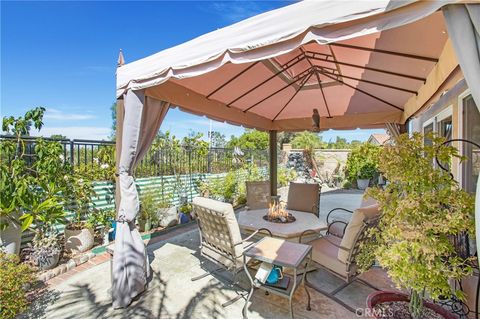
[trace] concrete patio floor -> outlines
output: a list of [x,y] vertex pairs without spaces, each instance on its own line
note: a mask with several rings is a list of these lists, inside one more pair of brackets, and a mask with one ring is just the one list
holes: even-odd
[[[242,311],[245,301],[241,299],[224,309],[221,304],[237,295],[235,289],[226,286],[225,282],[230,276],[226,271],[192,282],[190,278],[204,273],[206,269],[214,269],[215,265],[208,262],[200,264],[203,259],[198,255],[199,238],[197,230],[190,230],[168,240],[148,245],[148,251],[152,273],[146,292],[127,309],[112,310],[109,291],[110,285],[110,263],[104,263],[79,273],[51,289],[33,304],[30,312],[22,317],[27,318],[187,318],[242,318]],[[359,318],[355,315],[338,304],[309,288],[312,298],[312,311],[306,311],[306,294],[302,287],[296,293],[294,299],[294,313],[296,318]],[[287,299],[272,295],[266,295],[257,289],[248,307],[249,318],[289,318]],[[360,205],[362,193],[358,191],[348,191],[340,190],[322,194],[321,203],[321,218],[325,218],[329,210],[335,207],[343,207],[352,209]],[[367,295],[374,290],[358,283],[354,283],[336,296],[355,308],[364,308]],[[332,290],[341,285],[342,281],[324,271],[316,271],[309,274],[309,280],[315,285],[327,290]],[[379,288],[392,288],[390,282],[383,271],[379,269],[374,269],[362,275],[362,278]],[[248,287],[246,276],[242,274],[242,286]]]

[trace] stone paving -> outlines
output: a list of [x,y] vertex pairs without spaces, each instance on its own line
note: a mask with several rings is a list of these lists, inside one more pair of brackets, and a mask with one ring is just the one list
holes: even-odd
[[[190,279],[216,266],[203,260],[198,254],[199,236],[194,224],[157,237],[149,242],[147,247],[152,273],[146,292],[127,309],[115,310],[111,309],[110,290],[110,266],[108,254],[97,256],[74,270],[61,275],[49,281],[49,290],[45,293],[32,305],[31,310],[22,318],[242,318],[241,311],[244,304],[244,298],[225,308],[221,304],[237,295],[237,289],[225,285],[229,278],[228,273],[224,272],[193,282]],[[296,318],[358,318],[355,314],[313,290],[309,290],[312,296],[312,311],[306,311],[306,295],[303,289],[299,289],[294,296],[294,312]],[[248,318],[289,318],[288,302],[283,298],[257,291],[248,306]],[[322,194],[321,205],[321,218],[324,218],[330,209],[340,206],[351,209],[360,206],[361,191],[336,191]],[[337,296],[355,308],[364,308],[366,296],[374,290],[355,282]],[[310,281],[323,289],[332,290],[341,285],[342,281],[324,271],[317,271],[309,274]],[[390,282],[382,270],[374,269],[362,275],[362,278],[380,288],[392,288]],[[244,288],[248,286],[245,275],[241,283]]]

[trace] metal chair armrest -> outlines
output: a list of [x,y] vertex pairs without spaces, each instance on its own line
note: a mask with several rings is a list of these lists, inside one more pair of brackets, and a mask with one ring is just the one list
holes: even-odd
[[[343,238],[344,234],[345,236],[345,231],[348,224],[347,222],[338,220],[336,220],[328,224],[327,233],[338,237]],[[343,232],[340,237],[340,234],[337,235],[331,232],[330,231],[331,226],[337,223],[343,224],[346,226],[343,228]]]
[[308,229],[308,230],[303,231],[300,236],[299,239],[299,243],[302,243],[302,237],[305,235],[310,233],[311,234],[316,234],[320,236],[322,235],[317,231],[312,229]]
[[243,239],[242,240],[240,243],[235,244],[235,246],[243,243],[249,240],[257,234],[262,231],[266,231],[271,238],[273,236],[271,232],[271,231],[266,228],[261,228],[254,231],[254,232],[247,237]]
[[330,219],[330,215],[336,211],[342,211],[353,214],[353,212],[354,211],[343,208],[335,208],[328,212],[326,219],[328,225],[329,223],[330,225],[329,217]]

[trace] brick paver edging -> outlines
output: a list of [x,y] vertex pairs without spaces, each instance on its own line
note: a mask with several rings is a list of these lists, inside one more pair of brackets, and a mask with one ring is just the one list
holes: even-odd
[[[110,260],[111,258],[110,254],[106,252],[106,246],[94,247],[89,253],[70,259],[67,263],[39,275],[38,279],[50,286],[54,286],[82,271],[86,270]],[[156,232],[142,235],[142,238],[147,246],[176,236],[188,231],[195,229],[198,224],[194,221],[185,224],[181,224]],[[236,212],[244,208],[244,204],[234,208]]]
[[[41,274],[38,279],[45,282],[49,286],[55,286],[70,278],[78,273],[86,270],[110,260],[111,256],[103,249],[102,251],[97,253],[91,252],[71,259],[65,264],[63,264],[47,272]],[[196,223],[191,223],[180,225],[166,231],[161,231],[152,236],[148,236],[144,241],[146,245],[150,245],[176,236],[196,228]]]

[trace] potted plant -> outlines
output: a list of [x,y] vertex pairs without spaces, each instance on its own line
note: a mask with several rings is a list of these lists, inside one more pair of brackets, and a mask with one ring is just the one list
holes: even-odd
[[87,222],[88,228],[96,230],[98,228],[99,233],[102,240],[102,245],[106,246],[110,243],[109,236],[111,231],[113,231],[112,223],[114,219],[116,214],[115,209],[111,208],[103,208],[101,209],[96,209],[92,212],[88,218]]
[[46,270],[54,268],[58,264],[62,250],[57,236],[53,235],[49,235],[40,239],[38,238],[34,238],[33,242],[28,244],[28,247],[23,250],[26,255],[26,260],[30,262],[34,266],[41,270]]
[[192,205],[188,203],[185,203],[178,208],[179,212],[179,222],[180,224],[184,224],[190,222],[191,219]]
[[371,295],[368,300],[369,304],[373,311],[381,309],[392,311],[401,307],[401,300],[408,301],[406,308],[414,319],[428,317],[430,309],[441,314],[437,307],[425,300],[437,300],[442,296],[456,295],[460,299],[465,298],[460,291],[453,291],[450,285],[452,280],[460,280],[472,272],[469,258],[463,258],[457,254],[451,238],[462,233],[474,234],[474,224],[473,213],[474,201],[473,196],[462,190],[456,181],[451,178],[449,173],[432,166],[435,154],[441,162],[449,162],[453,156],[459,157],[456,148],[441,144],[445,140],[431,135],[432,145],[424,145],[422,135],[417,133],[410,139],[406,133],[396,139],[396,145],[386,145],[381,152],[379,167],[383,175],[390,182],[383,188],[371,188],[366,193],[378,201],[382,212],[379,227],[369,232],[369,240],[363,243],[358,264],[365,270],[376,260],[387,272],[389,276],[398,287],[408,291],[409,295],[399,293],[381,292]]
[[96,194],[92,182],[83,174],[77,172],[69,177],[71,190],[70,202],[75,213],[75,215],[71,222],[65,227],[65,249],[70,252],[77,253],[85,252],[94,246],[94,232],[93,225],[87,222],[87,220],[94,210],[93,198]]
[[375,164],[374,164],[370,162],[366,162],[359,168],[357,178],[357,186],[360,190],[364,190],[369,186],[370,182],[371,179],[376,175],[377,171]]
[[345,176],[351,184],[357,183],[357,187],[360,189],[366,189],[370,183],[370,180],[377,175],[378,167],[378,155],[381,148],[370,143],[363,143],[356,147],[349,153],[344,170],[345,170]]
[[19,257],[11,254],[7,254],[4,250],[0,249],[0,299],[1,303],[0,310],[0,316],[3,318],[15,318],[21,313],[27,309],[28,303],[27,295],[30,291],[35,280],[31,266],[25,263],[20,263]]
[[[13,137],[0,140],[0,152],[1,156],[0,165],[0,244],[5,247],[8,253],[19,254],[21,232],[27,229],[33,224],[38,224],[40,230],[43,224],[59,222],[64,218],[63,208],[65,203],[64,199],[69,193],[66,178],[70,172],[69,162],[64,161],[62,145],[57,141],[47,141],[39,138],[35,142],[27,140],[31,126],[39,130],[43,125],[43,116],[45,109],[40,107],[26,112],[24,116],[18,117],[4,117],[2,123],[2,130]],[[31,147],[27,148],[27,144],[33,145],[33,152]]]
[[141,196],[140,203],[140,212],[138,220],[139,227],[141,232],[149,232],[152,228],[157,226],[158,220],[157,214],[158,206],[152,193],[146,193]]

